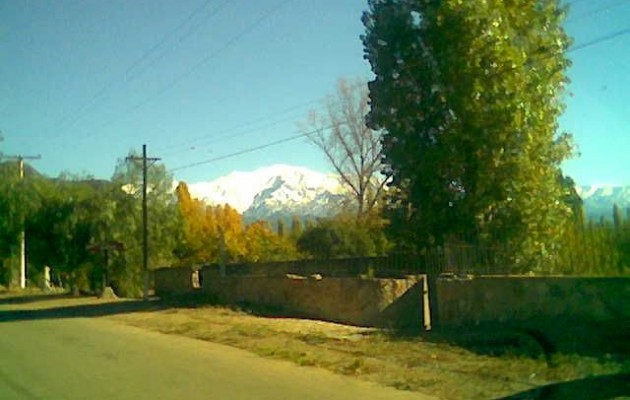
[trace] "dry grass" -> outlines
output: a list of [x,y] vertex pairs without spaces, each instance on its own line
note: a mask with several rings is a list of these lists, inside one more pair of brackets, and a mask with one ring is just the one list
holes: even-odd
[[323,368],[339,374],[352,376],[405,390],[415,391],[447,399],[487,399],[498,398],[550,383],[630,371],[630,359],[604,355],[594,358],[570,354],[557,354],[546,359],[535,342],[519,337],[503,337],[497,332],[465,335],[465,340],[432,333],[406,337],[394,335],[385,331],[303,319],[263,317],[235,309],[217,306],[175,306],[163,303],[126,302],[122,300],[104,300],[44,294],[36,291],[31,293],[17,292],[0,292],[0,309],[56,310],[61,317],[66,309],[73,309],[71,315],[96,309],[102,310],[104,317],[133,326],[169,334],[175,334],[237,347],[265,357],[290,361],[300,365]]
[[554,355],[550,361],[542,356],[526,356],[509,347],[502,349],[500,356],[492,356],[450,344],[444,339],[433,334],[411,337],[397,337],[380,330],[354,327],[318,321],[284,318],[259,317],[237,310],[215,306],[206,306],[195,308],[174,308],[158,311],[123,314],[110,317],[130,325],[170,334],[176,334],[229,345],[250,351],[265,357],[292,361],[300,365],[319,367],[341,374],[349,375],[406,390],[416,391],[446,399],[497,398],[549,383],[630,370],[630,361],[603,357],[598,359],[575,355]]

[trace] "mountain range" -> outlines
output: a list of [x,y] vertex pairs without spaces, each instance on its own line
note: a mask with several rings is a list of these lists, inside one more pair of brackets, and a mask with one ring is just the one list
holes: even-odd
[[306,168],[279,164],[261,168],[250,172],[234,172],[210,182],[201,182],[190,184],[189,189],[192,196],[212,205],[223,204],[228,204],[244,215],[245,222],[261,219],[269,220],[286,219],[296,215],[306,218],[313,218],[334,216],[347,198],[346,192],[336,176],[317,172]]
[[[348,201],[348,195],[337,176],[318,172],[302,167],[278,164],[247,172],[233,172],[210,182],[200,182],[189,184],[189,189],[192,196],[212,205],[229,204],[243,215],[246,222],[259,219],[272,220],[289,218],[293,215],[309,218],[328,217],[334,215]],[[593,186],[576,187],[577,192],[583,200],[587,216],[591,218],[611,218],[613,205],[617,204],[623,210],[630,208],[630,186]]]
[[608,219],[612,219],[612,211],[615,204],[620,207],[624,214],[627,212],[623,210],[630,210],[630,186],[608,186],[593,185],[589,186],[581,186],[576,187],[577,194],[582,198],[587,217],[599,219],[601,217]]

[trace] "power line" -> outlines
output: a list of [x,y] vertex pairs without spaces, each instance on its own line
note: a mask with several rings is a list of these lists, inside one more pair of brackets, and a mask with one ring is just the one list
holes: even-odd
[[[236,138],[244,136],[252,133],[259,132],[264,129],[270,128],[295,119],[296,117],[292,116],[286,118],[275,121],[268,124],[249,129],[239,131],[234,134],[221,136],[217,138],[211,140],[205,141],[198,145],[194,145],[184,148],[182,148],[164,153],[164,156],[168,156],[181,153],[188,151],[196,150],[200,148],[208,147],[209,145],[217,143],[222,141]],[[229,132],[234,131],[234,129],[227,131],[222,132]]]
[[[234,157],[240,155],[260,150],[280,144],[298,139],[315,133],[320,130],[318,129],[311,131],[292,136],[271,142],[258,146],[249,148],[239,151],[214,158],[208,159],[193,163],[170,169],[171,172],[190,168],[214,162]],[[325,129],[331,128],[331,126],[320,128]]]
[[[222,46],[202,59],[182,74],[179,75],[163,86],[150,96],[138,102],[122,112],[119,116],[108,121],[101,125],[101,129],[117,121],[122,116],[133,113],[144,106],[173,88],[182,81],[187,78],[211,60],[232,46],[245,36],[250,33],[259,25],[285,5],[292,0],[285,0],[270,9],[258,18],[251,24],[230,39]],[[84,139],[96,135],[94,133],[83,136]]]
[[[160,149],[160,151],[167,151],[167,155],[176,154],[192,150],[193,144],[204,141],[200,146],[194,146],[195,149],[226,140],[244,136],[250,133],[257,132],[280,124],[294,119],[296,117],[287,117],[256,128],[249,129],[230,135],[225,135],[209,141],[204,140],[214,137],[218,133],[214,133],[200,136],[187,141],[181,142],[181,144],[173,146],[166,146]],[[275,116],[283,115],[302,108],[307,105],[323,101],[334,96],[329,94],[315,99],[300,103],[278,112],[259,118],[253,120],[227,130],[220,131],[219,134],[230,132],[243,128],[254,125],[259,122],[268,120]],[[351,90],[368,84],[364,82],[350,85],[349,87]],[[167,150],[172,149],[171,152]]]
[[[274,117],[286,114],[304,107],[304,106],[318,102],[325,98],[324,97],[297,104],[281,111],[273,113],[263,117],[258,118],[231,128],[218,132],[218,134],[222,134],[231,132],[257,124],[257,123],[266,121]],[[166,146],[159,149],[161,151],[169,151],[167,154],[179,153],[188,150],[193,144],[210,139],[217,135],[217,132],[196,137],[173,146]],[[262,128],[266,128],[271,127],[294,118],[294,116],[276,121],[258,128],[240,132],[233,135],[225,135],[208,142],[204,142],[204,145],[215,143],[222,140],[234,138],[241,136],[245,133],[256,131]]]
[[[258,146],[246,149],[220,156],[185,165],[171,169],[172,172],[190,168],[226,159],[260,150],[310,135],[320,130],[319,128],[302,134],[292,136]],[[584,49],[601,43],[626,34],[630,33],[630,27],[622,30],[600,37],[580,45],[574,46],[566,51],[567,53]],[[333,126],[327,126],[320,129],[328,129]]]
[[[138,71],[134,72],[148,59],[175,36],[176,33],[186,27],[194,17],[206,8],[212,0],[207,0],[195,9],[176,27],[163,36],[164,37],[131,64],[123,73],[119,74],[109,83],[104,86],[86,102],[74,113],[74,117],[67,116],[57,124],[58,128],[63,128],[67,129],[73,126],[96,108],[101,100],[105,98],[108,93],[117,86],[130,83],[140,76],[164,56],[173,46],[157,54],[151,61]],[[204,17],[203,21],[194,26],[193,28],[179,38],[178,43],[180,43],[189,36],[202,25],[204,21],[217,14],[226,5],[233,0],[226,0],[218,6],[211,10],[209,14]]]
[[567,23],[572,23],[579,20],[596,15],[614,8],[627,4],[630,0],[623,0],[613,3],[609,4],[597,9],[577,15],[567,20]]
[[[187,32],[178,38],[178,42],[181,42],[190,36],[197,29],[211,17],[215,15],[223,9],[226,5],[233,0],[226,0],[213,9],[198,23]],[[175,32],[184,28],[185,28],[192,19],[205,8],[207,7],[212,0],[207,0],[196,9],[171,32]],[[146,53],[147,56],[155,50],[156,50],[170,40],[170,35],[165,35],[162,40]],[[126,75],[130,75],[133,70],[139,67],[142,62],[149,57],[143,57],[127,69]],[[168,49],[159,53],[141,72],[153,65],[168,51]]]
[[597,38],[585,43],[570,48],[566,51],[567,53],[584,49],[613,39],[630,33],[630,28],[626,28],[619,31],[614,32],[604,36]]

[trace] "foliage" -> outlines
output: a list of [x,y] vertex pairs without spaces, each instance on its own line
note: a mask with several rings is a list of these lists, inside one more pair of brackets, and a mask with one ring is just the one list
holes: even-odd
[[228,205],[218,206],[207,206],[202,202],[192,198],[185,183],[181,182],[176,189],[178,201],[179,211],[183,218],[184,230],[183,239],[178,249],[179,263],[184,265],[210,263],[232,263],[246,261],[256,262],[285,260],[295,258],[296,254],[295,246],[291,240],[273,232],[268,223],[261,221],[257,221],[245,227],[243,226],[242,217],[238,212]]
[[298,240],[297,239],[303,232],[303,225],[301,220],[300,217],[293,215],[291,221],[291,235],[294,239]]
[[607,221],[596,223],[590,221],[586,223],[580,220],[576,221],[566,233],[558,261],[555,265],[552,272],[571,275],[604,276],[626,275],[630,274],[630,220],[622,218],[618,211],[618,207],[612,207],[613,224]]
[[0,216],[0,256],[5,257],[9,256],[17,250],[19,234],[22,231],[24,222],[29,214],[38,208],[38,198],[35,192],[35,186],[32,180],[22,180],[19,178],[18,171],[13,163],[4,163],[0,165]]
[[347,187],[352,196],[357,215],[360,217],[374,209],[381,197],[386,180],[382,174],[380,132],[369,128],[365,123],[365,117],[369,108],[367,87],[364,81],[358,81],[351,84],[344,80],[339,80],[336,92],[333,96],[329,96],[322,112],[311,111],[303,128],[305,132],[315,131],[308,136],[322,151],[339,176],[343,185]]
[[[102,225],[105,229],[100,231],[96,238],[100,241],[115,241],[124,244],[124,250],[112,257],[111,276],[112,284],[118,293],[124,296],[137,296],[141,294],[143,273],[142,266],[142,167],[140,163],[120,159],[111,180],[112,189],[105,200]],[[149,255],[148,263],[149,269],[173,264],[176,260],[175,251],[182,236],[182,225],[173,190],[173,180],[163,164],[153,164],[148,170],[147,178],[148,184],[147,196]],[[132,152],[130,156],[137,156]]]
[[24,168],[29,172],[27,175],[28,179],[20,179],[18,169],[14,163],[0,163],[0,284],[10,286],[16,282],[18,276],[20,235],[24,228],[28,217],[39,208],[39,199],[37,195],[35,186],[40,177],[32,172],[28,165]]
[[377,218],[363,218],[359,220],[350,215],[340,215],[332,219],[322,220],[311,228],[306,229],[297,242],[298,249],[302,252],[315,258],[323,259],[349,257],[369,257],[383,255],[388,251],[389,247],[383,231],[383,222]]
[[257,221],[247,226],[244,233],[246,250],[245,253],[245,261],[257,262],[280,261],[284,261],[294,259],[298,256],[295,244],[291,240],[273,232],[268,223],[264,221]]
[[569,207],[563,200],[567,193],[558,180],[560,163],[571,154],[570,135],[557,135],[557,119],[562,111],[561,96],[567,81],[565,73],[569,63],[564,54],[570,42],[562,27],[565,12],[556,0],[547,2],[524,0],[505,1],[417,0],[369,0],[369,10],[362,18],[367,32],[363,39],[365,54],[376,77],[369,85],[371,109],[367,124],[374,129],[384,129],[383,150],[392,185],[389,209],[396,241],[409,249],[441,245],[452,241],[510,248],[504,258],[519,270],[539,269],[556,258],[571,214]]
[[277,220],[276,227],[276,231],[279,237],[285,237],[286,231],[286,226],[285,221],[281,218]]
[[[26,222],[27,244],[31,277],[42,271],[45,265],[53,267],[57,273],[63,275],[66,281],[77,290],[89,290],[91,285],[86,276],[90,274],[94,268],[95,256],[87,249],[97,233],[102,216],[104,199],[109,188],[106,182],[102,182],[87,178],[61,178],[52,180],[40,180],[37,184],[37,196],[40,202],[38,209],[30,215]],[[102,264],[97,263],[98,272],[102,272]]]

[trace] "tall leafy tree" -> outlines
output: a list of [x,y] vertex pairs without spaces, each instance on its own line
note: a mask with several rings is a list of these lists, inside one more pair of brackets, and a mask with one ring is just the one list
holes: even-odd
[[297,250],[295,245],[289,238],[281,236],[272,230],[267,221],[256,221],[246,226],[244,231],[243,240],[244,238],[245,252],[244,257],[245,261],[256,262],[283,261],[297,258]]
[[567,81],[565,73],[569,63],[564,54],[571,41],[562,28],[565,11],[557,0],[369,0],[369,10],[362,16],[367,33],[362,37],[366,56],[376,77],[369,85],[371,106],[367,124],[374,129],[384,129],[383,151],[393,187],[391,204],[392,228],[404,227],[406,237],[423,247],[451,242],[509,247],[510,261],[520,268],[537,268],[556,256],[571,209],[562,201],[566,191],[558,180],[560,163],[571,154],[570,135],[558,133],[558,117],[564,109],[560,98]]
[[228,205],[207,206],[203,202],[191,197],[186,183],[180,182],[176,190],[180,212],[183,218],[184,231],[183,240],[178,249],[179,263],[184,265],[210,263],[230,263],[242,261],[250,261],[254,262],[283,260],[296,258],[296,251],[294,243],[288,238],[275,233],[266,221],[257,221],[244,227],[241,214]]
[[[104,238],[124,244],[124,250],[112,262],[111,277],[116,290],[123,295],[140,296],[142,287],[142,213],[141,209],[142,167],[140,163],[120,159],[111,180],[112,186],[109,196],[111,208],[107,214],[107,231],[103,233]],[[172,265],[175,261],[175,250],[183,235],[181,217],[177,207],[176,197],[173,187],[173,180],[163,164],[158,163],[151,166],[148,171],[148,183],[147,198],[149,221],[148,225],[149,247],[149,268]],[[130,156],[138,156],[132,152]]]
[[40,201],[35,188],[35,180],[39,180],[39,176],[27,166],[27,179],[20,179],[15,163],[0,163],[0,284],[10,286],[17,277],[17,270],[19,251],[20,235],[28,218],[38,210]]
[[37,194],[40,200],[40,206],[27,220],[27,248],[29,257],[30,277],[35,276],[37,271],[41,272],[45,265],[53,267],[56,272],[61,273],[69,284],[76,290],[89,290],[89,276],[92,271],[94,256],[87,249],[94,239],[103,207],[103,195],[108,183],[90,179],[61,177],[57,179],[40,180],[37,186]]

